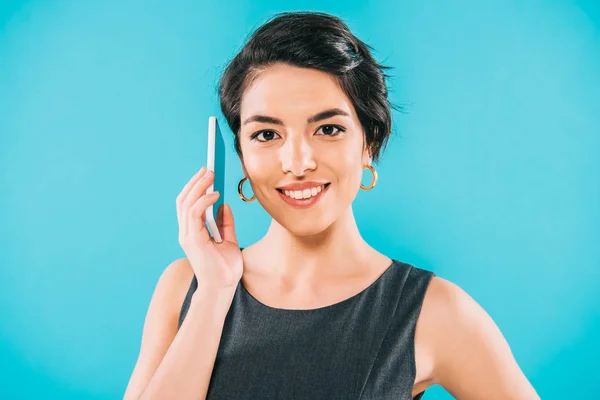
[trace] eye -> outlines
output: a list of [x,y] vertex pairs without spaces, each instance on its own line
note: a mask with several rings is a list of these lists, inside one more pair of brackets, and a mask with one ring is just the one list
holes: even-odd
[[[251,140],[256,140],[260,142],[265,142],[270,141],[274,139],[275,135],[280,136],[273,131],[263,130],[265,131],[260,131],[255,133],[251,136]],[[262,134],[262,140],[260,137]]]
[[[329,137],[337,136],[341,133],[345,131],[345,129],[340,126],[334,125],[324,125],[316,132],[318,132],[322,129],[324,137],[325,136],[331,136]],[[333,129],[337,129],[337,132],[332,132]]]

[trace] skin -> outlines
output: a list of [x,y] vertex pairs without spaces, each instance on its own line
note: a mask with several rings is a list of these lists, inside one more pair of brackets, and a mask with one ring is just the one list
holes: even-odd
[[[351,102],[328,75],[314,70],[293,68],[279,64],[262,73],[246,91],[242,99],[240,142],[243,170],[259,203],[273,217],[270,227],[262,239],[244,250],[244,274],[242,281],[247,289],[252,290],[269,304],[276,304],[280,308],[312,308],[309,304],[333,303],[340,295],[348,297],[368,280],[374,280],[391,264],[391,260],[368,245],[361,237],[354,218],[351,205],[359,190],[364,165],[372,162],[365,144],[363,132]],[[331,183],[326,194],[314,205],[307,209],[295,209],[284,202],[275,188],[290,183],[317,180]],[[348,116],[335,116],[308,124],[308,117],[336,107],[345,112]],[[265,115],[280,119],[284,125],[254,121],[245,123],[253,115]],[[258,286],[267,287],[271,290],[261,290]],[[267,292],[273,298],[265,298]]]
[[[242,100],[240,141],[242,168],[258,201],[273,219],[264,237],[242,251],[244,270],[241,280],[244,286],[257,300],[271,307],[290,309],[309,309],[322,307],[342,301],[365,289],[385,272],[392,261],[365,242],[357,227],[351,205],[359,191],[364,167],[372,161],[364,140],[364,133],[351,102],[331,77],[320,71],[277,64],[262,71],[245,93]],[[517,364],[507,342],[490,316],[463,290],[454,283],[436,276],[432,280],[425,294],[415,333],[415,354],[416,376],[412,393],[413,397],[437,383],[457,399],[540,399]],[[178,315],[193,275],[192,265],[184,258],[170,264],[159,280],[147,314],[139,358],[127,390],[132,397],[149,381],[177,332]],[[285,203],[274,188],[290,183],[314,180],[332,182],[326,194],[309,209],[296,209]],[[322,111],[335,108],[348,113],[310,123],[306,120]],[[265,115],[281,120],[281,124],[258,121],[243,123],[253,115]],[[250,190],[246,181],[245,193],[250,198]]]
[[[364,241],[356,225],[351,205],[359,190],[363,168],[372,161],[364,140],[364,133],[351,102],[332,77],[320,71],[278,64],[262,72],[245,93],[242,100],[240,141],[243,169],[260,204],[274,218],[263,239],[244,250],[244,267],[243,284],[258,300],[272,307],[294,309],[318,308],[341,301],[366,288],[390,266],[391,260]],[[417,326],[415,341],[416,375],[413,397],[434,384],[439,384],[458,399],[540,399],[518,366],[504,337],[489,315],[463,290],[451,282],[435,276],[426,293]],[[312,180],[332,182],[328,192],[314,206],[307,209],[294,209],[283,202],[274,188],[287,183]],[[312,123],[307,123],[308,117],[332,108],[343,109],[349,116],[336,116]],[[283,124],[244,121],[256,114],[274,117],[281,120]],[[337,126],[345,131],[338,134]]]

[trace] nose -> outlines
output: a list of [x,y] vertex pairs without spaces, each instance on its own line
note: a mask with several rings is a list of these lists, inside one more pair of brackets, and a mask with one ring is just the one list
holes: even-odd
[[311,145],[305,138],[300,135],[295,137],[290,135],[282,147],[281,146],[280,156],[283,172],[286,173],[290,172],[297,176],[303,176],[307,171],[316,169],[316,162],[314,158],[313,149]]

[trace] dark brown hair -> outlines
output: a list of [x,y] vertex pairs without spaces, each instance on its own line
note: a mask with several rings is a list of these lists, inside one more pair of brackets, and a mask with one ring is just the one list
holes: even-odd
[[235,134],[234,142],[237,153],[241,157],[239,139],[241,104],[242,95],[260,72],[267,67],[276,63],[284,63],[292,66],[316,69],[331,74],[351,101],[364,131],[366,143],[374,162],[378,161],[391,133],[392,121],[390,108],[400,109],[389,102],[385,70],[391,68],[377,63],[370,53],[372,47],[355,37],[344,22],[340,18],[321,12],[307,12],[286,12],[277,14],[255,31],[242,49],[228,64],[219,83],[220,106],[230,128]]

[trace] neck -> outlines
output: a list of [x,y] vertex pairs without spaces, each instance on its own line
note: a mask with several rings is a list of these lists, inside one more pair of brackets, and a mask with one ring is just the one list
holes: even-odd
[[273,277],[300,282],[319,280],[323,277],[351,273],[356,271],[373,257],[374,250],[364,241],[359,232],[351,207],[346,210],[337,220],[323,231],[317,234],[308,236],[299,236],[295,235],[273,220],[266,234],[261,241],[261,248],[269,253],[269,274]]

